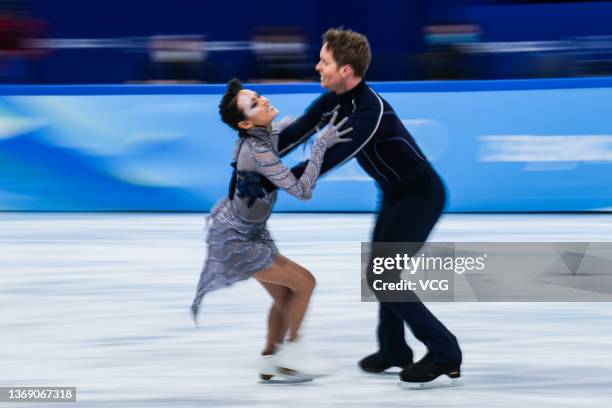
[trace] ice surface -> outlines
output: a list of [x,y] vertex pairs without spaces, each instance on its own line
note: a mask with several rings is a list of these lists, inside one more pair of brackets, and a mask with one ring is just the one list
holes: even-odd
[[[259,384],[254,361],[264,344],[265,317],[271,300],[253,279],[211,294],[204,301],[200,327],[193,327],[188,311],[204,254],[203,236],[204,216],[196,214],[37,214],[1,213],[0,218],[0,386],[19,385],[76,386],[78,403],[50,404],[54,407],[320,407],[549,407],[608,407],[612,398],[612,305],[608,303],[435,303],[428,306],[457,335],[464,352],[463,387],[414,391],[400,389],[396,376],[363,374],[355,367],[359,358],[375,350],[376,303],[360,303],[360,241],[367,241],[374,216],[367,214],[274,214],[269,225],[282,253],[310,269],[319,280],[303,333],[309,348],[332,361],[340,370],[333,376],[304,384],[282,385]],[[430,240],[461,241],[612,241],[612,215],[446,215],[439,224]],[[425,349],[409,336],[418,357]],[[41,406],[21,403],[16,407]]]

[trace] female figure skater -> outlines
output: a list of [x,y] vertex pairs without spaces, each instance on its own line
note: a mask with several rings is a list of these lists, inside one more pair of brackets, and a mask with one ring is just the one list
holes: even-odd
[[[258,362],[258,369],[261,379],[267,380],[275,376],[314,377],[327,374],[328,366],[326,362],[304,350],[299,340],[299,329],[307,309],[316,281],[309,271],[279,253],[267,229],[266,223],[271,214],[276,198],[276,191],[255,200],[234,195],[237,180],[257,173],[267,178],[279,188],[302,200],[310,199],[326,149],[351,139],[341,137],[353,129],[338,131],[345,122],[334,124],[336,116],[332,116],[328,126],[323,130],[313,146],[310,158],[303,174],[298,180],[280,160],[277,149],[279,128],[275,128],[271,123],[279,112],[266,99],[253,91],[244,89],[239,80],[231,80],[219,106],[221,120],[239,133],[232,164],[235,168],[228,198],[221,200],[211,211],[207,233],[208,255],[201,274],[191,309],[195,320],[203,296],[210,291],[227,286],[252,276],[267,290],[274,300],[269,313],[267,343]],[[285,343],[287,328],[289,332]]]

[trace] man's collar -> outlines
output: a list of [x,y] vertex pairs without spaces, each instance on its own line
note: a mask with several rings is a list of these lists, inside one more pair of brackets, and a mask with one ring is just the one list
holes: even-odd
[[356,86],[349,90],[343,93],[338,95],[341,99],[345,100],[346,99],[352,99],[367,86],[367,85],[363,79],[356,85]]

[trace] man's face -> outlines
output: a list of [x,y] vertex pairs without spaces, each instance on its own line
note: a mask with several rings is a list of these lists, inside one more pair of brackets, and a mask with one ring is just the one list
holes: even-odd
[[327,42],[322,47],[320,53],[320,60],[316,67],[317,72],[320,74],[320,78],[321,86],[333,92],[341,92],[346,88],[345,83],[345,77],[342,73],[342,69],[347,67],[338,67],[331,51],[327,49]]
[[240,122],[245,124],[245,129],[255,126],[267,127],[271,124],[273,120],[278,114],[278,110],[269,103],[268,99],[251,90],[243,89],[238,93],[237,102],[237,106],[243,113],[246,119],[247,120]]

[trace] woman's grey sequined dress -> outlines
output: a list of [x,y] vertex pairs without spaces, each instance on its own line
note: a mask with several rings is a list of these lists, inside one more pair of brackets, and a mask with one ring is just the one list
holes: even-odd
[[[270,267],[276,258],[278,251],[267,228],[267,221],[271,214],[276,198],[276,192],[272,192],[257,200],[251,207],[247,206],[248,198],[241,198],[236,195],[231,199],[225,198],[216,204],[209,215],[206,241],[208,248],[207,258],[201,273],[191,311],[196,315],[203,296],[210,291],[227,286],[250,277],[254,272]],[[315,183],[319,173],[326,147],[326,140],[320,137],[313,146],[310,160],[302,176],[298,180],[281,162],[276,148],[278,132],[269,133],[265,128],[253,128],[237,141],[234,156],[238,171],[256,172],[266,177],[281,189],[300,199],[306,200],[310,198]]]

